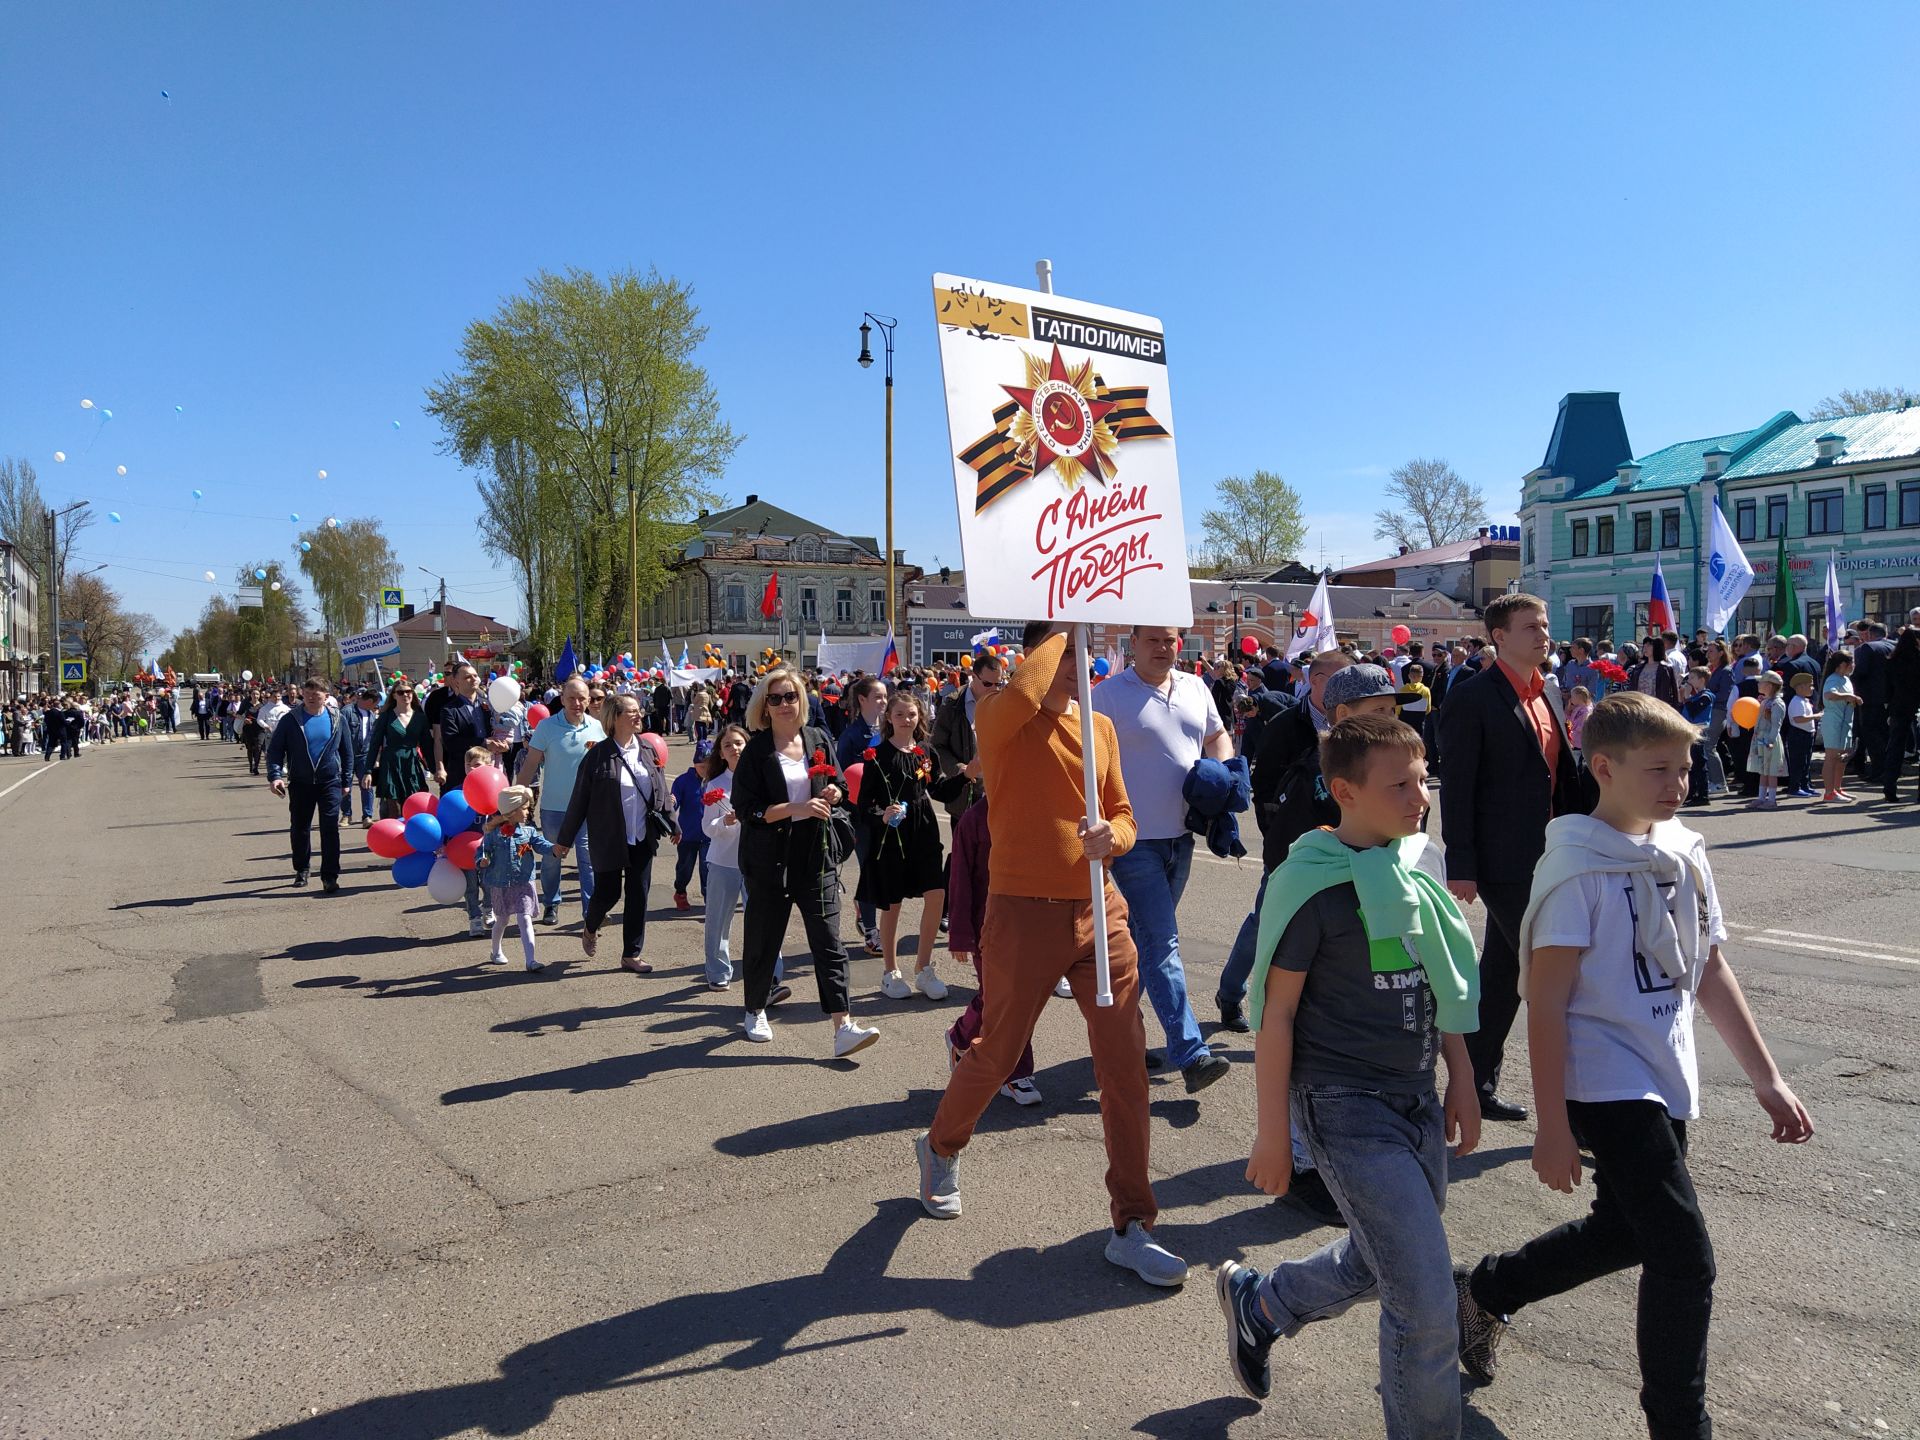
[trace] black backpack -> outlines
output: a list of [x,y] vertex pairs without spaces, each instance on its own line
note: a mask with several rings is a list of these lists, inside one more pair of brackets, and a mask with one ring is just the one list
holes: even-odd
[[1319,827],[1339,824],[1340,812],[1327,787],[1321,771],[1318,745],[1307,748],[1285,771],[1271,801],[1261,804],[1259,819],[1263,840],[1263,867],[1268,873],[1283,861],[1291,845],[1303,835]]

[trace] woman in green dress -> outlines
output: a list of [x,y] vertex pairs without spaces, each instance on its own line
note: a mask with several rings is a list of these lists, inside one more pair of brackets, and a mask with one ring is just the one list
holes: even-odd
[[413,688],[407,684],[393,685],[376,724],[366,763],[363,784],[376,787],[381,818],[400,817],[402,804],[409,796],[427,789],[422,747],[428,734],[424,712],[416,706]]

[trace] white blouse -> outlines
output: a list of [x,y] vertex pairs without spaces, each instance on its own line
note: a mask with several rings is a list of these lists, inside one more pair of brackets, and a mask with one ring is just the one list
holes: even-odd
[[618,748],[625,762],[619,765],[622,809],[625,822],[627,843],[640,845],[647,837],[646,811],[651,794],[651,778],[641,765],[638,736],[628,744]]
[[793,758],[779,753],[778,758],[785,782],[789,802],[795,805],[805,805],[810,798],[811,785],[805,760]]

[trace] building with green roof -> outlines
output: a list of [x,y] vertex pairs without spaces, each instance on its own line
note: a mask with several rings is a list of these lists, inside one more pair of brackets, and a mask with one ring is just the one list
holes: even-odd
[[1701,627],[1696,603],[1703,586],[1712,504],[1719,503],[1757,575],[1729,632],[1770,633],[1774,612],[1776,554],[1782,533],[1807,635],[1824,638],[1824,585],[1829,554],[1834,559],[1847,619],[1879,618],[1895,628],[1920,599],[1920,405],[1811,422],[1782,410],[1754,427],[1688,440],[1636,456],[1630,446],[1617,392],[1572,392],[1562,399],[1545,459],[1522,479],[1520,587],[1547,600],[1555,636],[1621,643],[1644,636],[1653,569],[1658,558],[1682,633]]

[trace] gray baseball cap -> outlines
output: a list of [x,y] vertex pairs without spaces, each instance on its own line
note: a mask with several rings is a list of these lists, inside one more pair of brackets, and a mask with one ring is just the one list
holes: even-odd
[[1322,707],[1325,714],[1332,717],[1338,707],[1378,696],[1390,696],[1402,705],[1415,701],[1420,697],[1413,691],[1397,691],[1391,673],[1381,666],[1363,663],[1345,667],[1328,679],[1323,692]]

